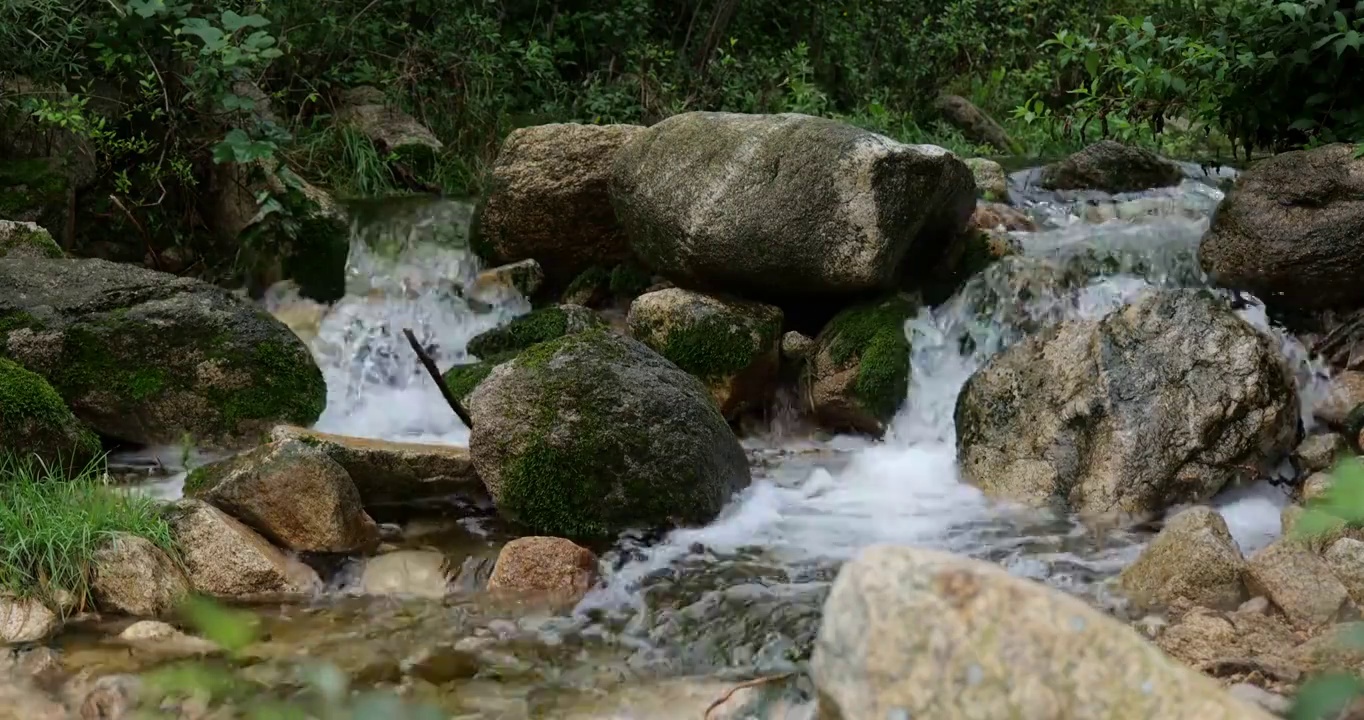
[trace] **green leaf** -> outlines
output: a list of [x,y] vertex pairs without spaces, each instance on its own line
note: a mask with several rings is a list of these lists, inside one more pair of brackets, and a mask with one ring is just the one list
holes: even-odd
[[205,51],[216,52],[226,45],[225,34],[218,28],[208,24],[203,18],[188,18],[182,21],[181,27],[177,32],[181,34],[187,34],[199,37],[205,43]]
[[1343,710],[1359,693],[1364,686],[1360,679],[1348,674],[1329,674],[1314,678],[1305,683],[1300,690],[1289,717],[1293,720],[1327,720]]
[[240,15],[232,10],[227,10],[222,13],[221,19],[224,29],[229,33],[234,33],[242,28],[251,27],[257,28],[264,27],[269,25],[269,21],[261,15],[256,14],[245,16]]
[[1099,53],[1096,51],[1091,51],[1086,55],[1085,62],[1085,68],[1089,75],[1097,75],[1101,59]]
[[150,18],[156,15],[165,13],[167,10],[164,0],[130,0],[125,7],[129,11],[143,18]]

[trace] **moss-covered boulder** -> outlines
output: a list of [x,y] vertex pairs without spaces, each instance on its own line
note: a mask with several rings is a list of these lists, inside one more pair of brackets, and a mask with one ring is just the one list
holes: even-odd
[[910,370],[909,356],[910,350],[905,324],[916,311],[915,303],[904,297],[896,296],[881,302],[853,307],[840,313],[820,332],[800,379],[802,397],[821,426],[834,431],[855,431],[879,437],[884,433],[888,423],[907,396]]
[[187,436],[197,444],[220,447],[250,444],[278,423],[312,424],[322,412],[327,392],[320,372],[305,346],[286,326],[238,295],[199,281],[100,260],[55,260],[25,255],[0,257],[0,353],[48,380],[79,419],[102,434],[126,441],[149,444],[181,443]]
[[473,462],[501,514],[536,533],[573,538],[608,537],[628,528],[698,524],[713,520],[729,498],[750,483],[750,471],[742,448],[700,382],[641,343],[601,328],[533,346],[511,361],[497,365],[469,396],[468,407],[474,423],[470,446]]
[[783,315],[780,309],[769,305],[714,297],[681,289],[673,288],[642,294],[631,304],[627,320],[631,335],[705,383],[722,414],[731,421],[743,412],[765,408],[775,387],[780,361],[780,349]]
[[764,115],[692,112],[673,116],[636,134],[616,155],[611,182],[611,200],[639,261],[680,286],[732,293],[745,298],[778,304],[815,297],[845,297],[892,289],[904,271],[915,277],[929,272],[950,240],[964,228],[975,202],[975,185],[970,171],[954,154],[932,145],[907,145],[838,121],[797,114]]
[[629,243],[618,223],[608,195],[608,184],[613,160],[621,146],[644,129],[634,125],[587,125],[566,123],[520,128],[507,136],[493,165],[490,191],[477,213],[473,249],[488,261],[507,262],[531,258],[539,260],[552,284],[561,289],[573,278],[593,265],[608,268],[632,258]]
[[962,161],[971,171],[977,191],[982,199],[987,202],[1006,202],[1008,198],[1008,184],[1007,175],[1000,164],[985,158],[966,158]]
[[0,258],[10,254],[30,254],[50,258],[60,258],[64,256],[64,252],[53,239],[48,231],[36,223],[19,221],[0,220]]
[[101,451],[99,440],[69,410],[60,396],[45,379],[6,359],[0,357],[0,448],[23,455],[35,454],[46,463],[82,467]]
[[477,335],[468,342],[467,349],[469,353],[482,359],[489,359],[496,355],[523,350],[532,345],[575,333],[606,325],[605,321],[592,310],[577,305],[559,305],[538,310],[516,318],[506,325]]

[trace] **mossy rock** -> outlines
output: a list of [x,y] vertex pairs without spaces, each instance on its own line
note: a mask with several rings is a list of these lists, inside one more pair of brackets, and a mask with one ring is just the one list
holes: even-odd
[[61,233],[65,227],[67,220],[70,179],[60,160],[49,158],[0,160],[0,219],[34,222],[53,233]]
[[513,351],[494,354],[487,359],[476,362],[454,366],[447,371],[442,376],[447,386],[455,397],[461,401],[465,400],[479,384],[483,382],[496,366],[516,357],[518,353]]
[[610,300],[611,292],[611,273],[599,266],[592,266],[575,276],[563,293],[561,302],[565,304],[579,305],[586,307],[600,307]]
[[631,306],[627,322],[633,336],[706,384],[722,414],[731,420],[746,410],[763,409],[767,404],[775,386],[779,365],[783,312],[774,306],[736,300],[721,299],[682,289],[672,288],[640,295]]
[[76,418],[53,387],[40,376],[23,368],[10,360],[0,358],[0,447],[21,456],[36,455],[46,464],[79,469],[101,452],[99,439]]
[[652,528],[706,523],[713,520],[731,496],[751,483],[748,465],[742,448],[700,382],[641,343],[600,328],[532,346],[512,360],[497,365],[469,396],[468,405],[474,424],[470,447],[473,461],[501,515],[534,533],[573,538],[608,538],[628,528]]
[[10,254],[26,253],[48,258],[62,258],[65,254],[46,229],[35,223],[0,219],[0,258]]
[[815,348],[801,377],[801,396],[808,400],[816,418],[822,426],[835,431],[856,431],[879,437],[907,396],[910,371],[910,345],[905,328],[905,322],[917,312],[917,305],[907,298],[898,295],[883,301],[849,308],[835,316],[818,335]]
[[0,258],[0,327],[10,328],[0,337],[4,355],[48,379],[77,417],[105,436],[143,444],[179,443],[189,436],[194,443],[211,447],[232,447],[252,443],[278,423],[312,424],[325,407],[326,389],[321,373],[304,345],[287,327],[251,303],[227,291],[199,281],[100,260],[54,260],[27,255]]
[[606,322],[590,309],[575,305],[561,305],[537,310],[513,320],[507,325],[484,332],[471,339],[467,346],[468,352],[480,358],[489,358],[495,355],[522,350],[532,345],[590,329],[605,326]]

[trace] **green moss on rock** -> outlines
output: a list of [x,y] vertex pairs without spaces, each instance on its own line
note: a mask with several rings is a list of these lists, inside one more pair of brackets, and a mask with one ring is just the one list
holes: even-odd
[[40,376],[21,367],[8,359],[0,358],[0,447],[22,453],[32,452],[47,460],[65,459],[77,463],[83,463],[100,452],[100,443],[97,437],[79,422],[53,387]]
[[880,303],[855,307],[844,311],[831,320],[825,331],[829,358],[841,369],[857,364],[857,377],[854,389],[855,398],[875,417],[884,420],[892,417],[907,395],[910,369],[909,361],[910,345],[903,326],[915,311],[914,304],[905,298],[897,297]]
[[562,302],[566,304],[574,304],[589,307],[597,306],[607,300],[611,291],[611,273],[599,266],[592,266],[582,272],[571,281],[562,296]]
[[491,372],[498,365],[516,357],[515,351],[497,354],[479,362],[457,365],[450,369],[442,376],[448,388],[456,398],[462,401],[470,395],[473,391]]
[[62,249],[53,239],[49,232],[36,224],[0,219],[0,258],[14,251],[24,251],[50,258],[61,258],[65,255]]
[[253,378],[251,387],[219,393],[223,421],[230,428],[245,420],[278,419],[291,424],[305,426],[314,423],[325,408],[326,398],[325,382],[318,368],[311,361],[301,362],[296,352],[277,341],[266,341],[256,345],[245,360],[245,365],[250,368]]
[[557,306],[537,310],[513,320],[507,325],[484,332],[469,341],[467,351],[480,358],[487,358],[500,354],[522,350],[532,345],[561,337],[565,335],[606,324],[595,313],[585,308],[574,306]]
[[608,284],[610,292],[618,298],[633,298],[643,293],[653,283],[653,278],[650,273],[635,263],[623,263],[614,267],[611,271]]

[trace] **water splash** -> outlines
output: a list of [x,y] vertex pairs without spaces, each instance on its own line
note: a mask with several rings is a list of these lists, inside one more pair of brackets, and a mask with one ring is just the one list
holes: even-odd
[[471,338],[530,310],[528,301],[516,294],[471,290],[481,265],[467,243],[472,207],[466,203],[440,199],[404,199],[389,207],[381,204],[356,214],[346,268],[348,294],[325,314],[310,345],[327,382],[327,409],[314,427],[322,431],[380,439],[466,445],[467,431],[453,414],[413,352],[402,331],[410,328],[441,369],[473,360],[464,349]]

